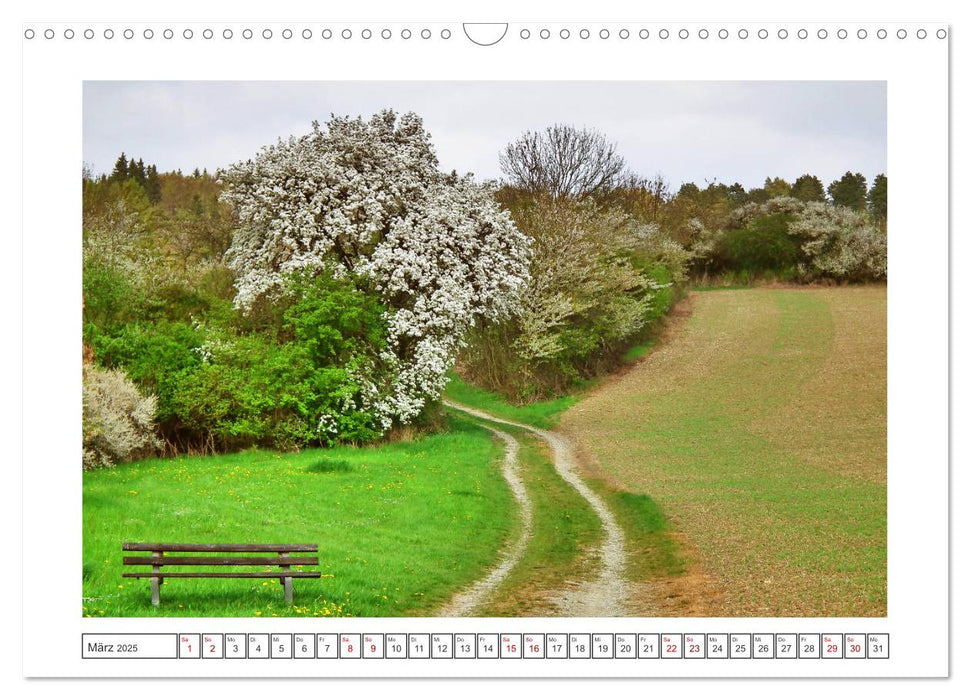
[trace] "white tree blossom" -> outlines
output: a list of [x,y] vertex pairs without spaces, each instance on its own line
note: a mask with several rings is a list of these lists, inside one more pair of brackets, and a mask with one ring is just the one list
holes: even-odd
[[529,362],[554,358],[568,348],[563,336],[575,335],[576,327],[585,324],[597,326],[598,330],[588,332],[599,342],[630,337],[644,326],[655,292],[663,286],[632,264],[629,258],[632,253],[646,251],[656,247],[657,226],[639,224],[620,210],[599,207],[591,202],[575,202],[549,199],[539,202],[521,214],[520,223],[534,238],[531,282],[524,293],[517,319],[520,331],[512,346],[522,359]]
[[866,214],[843,207],[810,201],[789,226],[790,234],[804,241],[802,247],[810,260],[815,272],[837,279],[860,281],[885,279],[887,274],[887,236],[881,229],[872,223]]
[[[528,279],[529,242],[487,190],[469,178],[449,178],[440,173],[430,139],[419,117],[411,112],[400,117],[388,109],[368,120],[334,117],[323,127],[315,121],[311,133],[263,148],[254,159],[233,166],[221,176],[225,185],[223,197],[235,207],[241,223],[226,258],[237,276],[237,306],[247,310],[260,296],[284,293],[288,274],[303,269],[356,277],[378,294],[387,311],[387,348],[367,367],[358,367],[361,408],[372,411],[385,430],[396,420],[405,423],[416,417],[429,399],[439,396],[466,331],[476,318],[492,320],[508,316]],[[322,417],[322,425],[328,425],[331,417]]]
[[885,280],[887,273],[887,235],[866,213],[825,202],[806,202],[790,197],[777,197],[762,203],[751,203],[732,211],[727,226],[732,229],[745,228],[754,219],[775,214],[786,214],[792,217],[788,225],[788,235],[799,241],[806,260],[800,266],[807,277],[822,276],[838,280],[855,281]]
[[776,214],[799,214],[807,203],[794,197],[784,196],[770,199],[764,202],[751,202],[735,209],[728,217],[727,226],[728,230],[735,230],[744,229],[753,219]]

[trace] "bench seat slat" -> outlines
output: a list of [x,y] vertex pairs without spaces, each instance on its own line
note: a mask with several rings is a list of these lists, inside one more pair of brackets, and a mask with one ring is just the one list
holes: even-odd
[[153,578],[157,577],[165,579],[172,578],[267,578],[278,579],[287,577],[292,578],[321,578],[321,572],[293,571],[278,571],[274,572],[156,572],[126,572],[121,575],[126,578]]
[[140,552],[153,551],[176,552],[242,552],[271,553],[288,552],[318,552],[318,545],[314,544],[197,544],[175,543],[132,543],[122,543],[122,550]]
[[185,557],[177,556],[157,558],[159,557],[137,556],[133,557],[123,557],[123,565],[140,565],[191,566],[195,565],[208,566],[222,565],[227,566],[268,565],[313,566],[318,565],[319,561],[317,557],[226,557],[211,556]]

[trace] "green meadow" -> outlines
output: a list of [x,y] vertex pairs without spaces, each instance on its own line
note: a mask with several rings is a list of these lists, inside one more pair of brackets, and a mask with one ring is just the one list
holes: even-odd
[[[402,442],[359,448],[308,449],[298,453],[250,451],[227,455],[147,460],[84,473],[83,615],[95,616],[392,616],[433,614],[455,591],[471,583],[492,564],[515,522],[512,498],[495,464],[502,454],[489,432],[459,417],[448,418],[448,431]],[[284,606],[282,588],[276,579],[166,579],[162,588],[160,609],[151,606],[149,580],[122,578],[122,544],[126,542],[314,543],[319,545],[321,579],[294,579],[294,606]]]

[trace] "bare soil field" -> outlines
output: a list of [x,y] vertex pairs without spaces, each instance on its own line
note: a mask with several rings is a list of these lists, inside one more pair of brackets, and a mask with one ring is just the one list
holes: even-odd
[[693,313],[678,322],[661,345],[629,371],[604,384],[565,413],[559,427],[582,449],[590,476],[653,498],[671,521],[691,562],[682,580],[663,581],[656,591],[676,591],[679,600],[670,613],[730,616],[886,616],[887,311],[885,286],[842,288],[769,288],[696,292],[687,300]]

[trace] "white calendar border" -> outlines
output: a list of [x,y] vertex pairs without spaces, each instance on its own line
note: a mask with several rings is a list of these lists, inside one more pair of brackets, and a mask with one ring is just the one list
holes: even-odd
[[[604,45],[597,53],[611,65],[609,79],[832,79],[889,80],[889,169],[896,191],[908,191],[909,201],[892,196],[891,234],[889,393],[889,617],[885,619],[498,620],[346,620],[321,622],[332,632],[439,632],[466,629],[478,632],[747,632],[891,633],[894,654],[890,662],[826,663],[826,675],[940,675],[947,672],[947,389],[947,308],[939,302],[947,297],[947,203],[937,176],[947,171],[946,77],[941,69],[948,42],[894,49],[893,42],[826,46],[826,51],[790,50],[783,61],[767,61],[765,51],[740,42],[693,44],[688,48],[665,47],[664,71],[646,77],[623,44]],[[263,49],[230,49],[232,60],[214,67],[203,43],[181,46],[176,54],[145,48],[134,58],[117,45],[95,47],[82,64],[73,48],[58,42],[25,46],[25,135],[32,157],[24,167],[24,445],[47,444],[45,465],[24,457],[24,545],[26,569],[42,541],[72,533],[77,549],[63,552],[64,571],[80,571],[80,484],[75,471],[80,378],[76,348],[80,325],[72,290],[80,290],[79,250],[68,247],[79,227],[79,207],[49,208],[52,191],[78,203],[77,172],[80,162],[80,79],[503,79],[601,79],[602,71],[580,63],[573,43],[545,45],[539,62],[525,43],[487,49],[455,41],[445,62],[435,48],[387,52],[377,44],[343,44],[339,73],[328,73],[317,44],[285,48],[293,62],[274,66],[256,63],[266,57]],[[80,619],[80,584],[69,577],[29,578],[25,586],[24,672],[28,675],[298,675],[295,665],[255,667],[231,661],[219,669],[131,661],[82,663],[78,647],[81,632],[211,632],[229,629],[257,632],[304,632],[318,624],[305,620]],[[661,663],[649,669],[638,663],[588,660],[589,669],[545,660],[539,669],[511,660],[451,662],[448,668],[428,668],[428,661],[383,662],[368,675],[625,675],[749,676],[758,664],[757,675],[814,675],[813,661],[789,662]],[[935,537],[928,538],[893,517],[894,509],[906,507]],[[51,444],[46,432],[51,422],[66,426],[64,438]],[[915,281],[893,272],[904,268],[937,272]],[[52,304],[50,278],[60,280],[58,301]],[[64,470],[52,479],[51,454]],[[922,568],[914,566],[915,552],[929,563]],[[41,316],[51,325],[46,330],[36,325]],[[54,231],[62,247],[49,245]],[[43,181],[43,192],[28,184]]]

